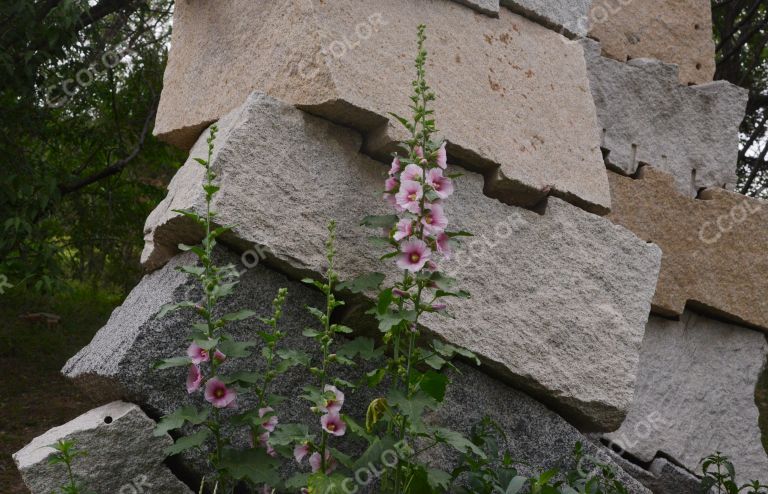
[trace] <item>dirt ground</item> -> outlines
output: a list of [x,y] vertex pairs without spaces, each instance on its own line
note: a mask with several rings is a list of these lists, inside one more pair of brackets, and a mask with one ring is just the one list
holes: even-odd
[[[85,289],[78,289],[54,299],[17,294],[0,298],[0,494],[28,494],[29,492],[23,484],[11,456],[38,435],[108,401],[97,396],[89,396],[59,374],[59,370],[69,357],[90,341],[93,335],[106,321],[113,308],[119,303],[119,298]],[[53,326],[19,319],[20,314],[51,312],[61,316],[61,323]]]

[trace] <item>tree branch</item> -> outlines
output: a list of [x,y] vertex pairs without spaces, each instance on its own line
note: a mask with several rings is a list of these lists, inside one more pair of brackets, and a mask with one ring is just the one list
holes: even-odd
[[137,157],[143,147],[145,141],[157,110],[158,102],[155,99],[146,118],[136,146],[133,149],[127,156],[113,163],[96,173],[84,178],[69,184],[60,184],[59,189],[62,196],[75,192],[93,183],[97,182],[120,172]]

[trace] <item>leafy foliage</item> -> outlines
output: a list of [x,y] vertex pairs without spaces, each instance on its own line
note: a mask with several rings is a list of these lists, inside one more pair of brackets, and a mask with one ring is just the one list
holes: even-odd
[[91,491],[75,478],[72,470],[72,466],[75,459],[87,456],[87,452],[78,450],[73,440],[61,439],[56,444],[50,445],[56,451],[48,457],[48,463],[52,465],[62,464],[66,467],[68,481],[65,485],[61,487],[59,492],[62,494],[91,494]]
[[702,489],[702,493],[716,492],[718,494],[768,494],[768,484],[764,484],[757,480],[753,480],[740,486],[737,484],[735,479],[736,475],[735,468],[730,460],[719,452],[704,458],[701,462],[703,478],[701,483]]
[[0,271],[16,286],[24,286],[48,293],[65,286],[62,280],[73,278],[128,289],[140,274],[138,263],[143,220],[164,194],[163,187],[182,155],[155,140],[151,132],[167,55],[171,0],[115,1],[58,0],[33,2],[26,0],[0,4],[0,41],[3,47],[0,59],[0,162]]

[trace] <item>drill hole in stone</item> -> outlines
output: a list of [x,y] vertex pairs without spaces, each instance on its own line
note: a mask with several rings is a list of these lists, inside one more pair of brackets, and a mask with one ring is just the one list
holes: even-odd
[[699,24],[695,24],[694,27],[695,30],[700,30],[700,26]]
[[107,416],[104,418],[104,422],[107,424],[111,424],[113,422],[113,418],[111,416]]
[[701,63],[697,63],[696,65],[696,69],[699,70],[701,70],[702,66],[702,64]]

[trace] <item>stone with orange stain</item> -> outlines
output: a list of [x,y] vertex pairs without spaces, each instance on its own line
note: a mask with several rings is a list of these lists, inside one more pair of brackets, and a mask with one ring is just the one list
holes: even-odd
[[543,200],[542,187],[552,185],[552,194],[593,212],[604,213],[611,207],[607,178],[599,148],[600,138],[581,45],[503,8],[497,18],[478,14],[453,1],[337,0],[322,3],[293,0],[234,0],[230,2],[191,0],[176,5],[173,38],[155,130],[161,138],[188,150],[204,127],[243,103],[252,90],[264,92],[309,112],[364,132],[366,153],[382,159],[410,134],[388,112],[408,115],[418,23],[427,24],[427,77],[437,96],[435,108],[441,134],[447,141],[451,159],[486,175],[486,193],[512,205],[533,206]]
[[712,81],[715,70],[715,48],[712,36],[712,14],[709,0],[594,0],[591,10],[589,36],[601,42],[604,55],[622,61],[638,58],[651,58],[680,66],[679,82],[688,85]]
[[677,191],[672,176],[647,166],[641,168],[636,179],[609,172],[613,203],[614,207],[608,218],[632,231],[642,239],[658,244],[663,252],[660,276],[652,305],[653,313],[666,316],[681,316],[687,303],[703,312],[735,322],[768,331],[768,255],[768,202],[720,189],[705,189],[698,199],[684,196]]

